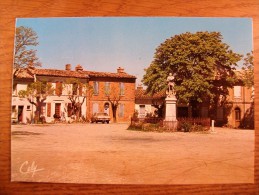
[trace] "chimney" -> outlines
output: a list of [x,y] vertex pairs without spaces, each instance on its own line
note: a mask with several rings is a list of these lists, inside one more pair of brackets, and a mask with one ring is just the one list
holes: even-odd
[[142,84],[138,84],[137,88],[138,90],[142,90],[143,88]]
[[71,69],[71,64],[66,64],[65,66],[65,70],[66,70],[70,71]]
[[118,73],[124,73],[124,68],[120,67],[118,67],[117,72]]
[[83,71],[83,69],[81,65],[79,63],[75,68],[76,71]]

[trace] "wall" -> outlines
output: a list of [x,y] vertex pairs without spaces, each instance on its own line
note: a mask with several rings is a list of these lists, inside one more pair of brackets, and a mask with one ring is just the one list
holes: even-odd
[[[124,104],[124,116],[122,117],[119,116],[119,106],[116,114],[117,118],[117,122],[126,122],[130,121],[130,119],[134,112],[135,98],[135,79],[109,78],[95,78],[91,80],[90,79],[89,84],[92,88],[94,84],[94,82],[98,82],[99,87],[99,91],[98,95],[93,94],[93,93],[89,94],[88,116],[90,119],[93,113],[93,105],[94,103],[98,104],[99,110],[99,112],[104,112],[104,105],[105,103],[109,103],[109,114],[112,119],[112,111],[111,104],[108,100],[108,97],[105,91],[105,83],[108,82],[110,83],[110,94],[111,100],[114,100],[120,98],[119,103],[120,104]],[[124,95],[120,96],[118,95],[119,93],[119,83],[124,83],[125,92]]]

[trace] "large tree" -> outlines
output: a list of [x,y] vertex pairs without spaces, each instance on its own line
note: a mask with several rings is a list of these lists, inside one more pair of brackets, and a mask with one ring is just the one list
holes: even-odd
[[36,46],[39,44],[38,39],[37,33],[31,28],[22,26],[16,28],[15,41],[15,47],[14,64],[14,68],[26,68],[30,66],[38,67],[42,65],[41,64],[36,54],[36,50],[32,48]]
[[36,106],[35,116],[35,120],[36,122],[40,120],[40,116],[42,115],[42,107],[44,103],[44,102],[48,96],[53,94],[54,90],[54,89],[51,84],[44,81],[36,81],[32,83],[31,83],[28,85],[26,90],[20,90],[18,94],[20,98],[27,98],[28,101],[32,104]]
[[191,33],[189,32],[174,36],[168,39],[159,46],[156,50],[153,61],[147,69],[142,81],[147,87],[147,91],[153,94],[166,88],[167,88],[167,83],[166,79],[169,73],[173,73],[175,77],[174,81],[175,83],[175,90],[177,98],[181,102],[191,103],[195,107],[197,103],[209,100],[213,102],[229,94],[227,88],[233,86],[236,80],[234,71],[238,61],[242,58],[242,55],[233,52],[227,44],[222,41],[223,38],[220,32],[209,32],[201,32]]

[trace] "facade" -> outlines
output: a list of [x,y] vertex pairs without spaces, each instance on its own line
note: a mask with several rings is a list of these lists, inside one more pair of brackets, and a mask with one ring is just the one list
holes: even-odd
[[[226,113],[223,113],[223,115],[227,115],[228,123],[231,126],[236,128],[240,127],[245,128],[254,128],[254,88],[248,88],[242,85],[237,85],[233,87],[235,88],[229,89],[229,96],[228,103],[229,101],[228,107],[232,109],[225,110]],[[222,116],[222,114],[220,114],[224,111],[220,111],[218,116]]]
[[[128,121],[134,110],[134,102],[135,96],[134,92],[135,84],[135,77],[124,72],[123,68],[119,68],[117,73],[110,73],[86,71],[83,70],[82,66],[76,65],[75,70],[71,70],[71,65],[67,64],[65,70],[45,69],[39,69],[31,68],[15,70],[13,74],[13,84],[12,107],[12,121],[20,123],[31,123],[34,118],[37,114],[36,106],[31,103],[33,99],[35,103],[35,97],[31,97],[21,98],[19,95],[19,91],[26,90],[28,85],[36,81],[46,82],[51,85],[54,90],[52,94],[47,96],[41,103],[41,117],[45,118],[46,122],[53,122],[56,118],[67,121],[71,119],[72,100],[76,100],[76,102],[81,103],[81,109],[79,113],[81,118],[86,118],[90,119],[91,115],[95,112],[106,112],[112,117],[112,112],[110,108],[110,104],[103,89],[109,85],[111,89],[115,88],[116,90],[121,89],[121,94],[119,94],[119,106],[117,110],[118,121]],[[78,87],[75,83],[67,81],[74,79],[87,86],[91,86],[86,89]],[[90,90],[92,88],[95,90]]]
[[116,73],[98,72],[89,71],[85,71],[90,77],[89,81],[89,85],[90,85],[93,91],[89,95],[88,118],[92,115],[97,112],[104,112],[113,118],[112,104],[118,104],[116,114],[117,122],[125,122],[129,121],[132,116],[134,112],[135,96],[135,83],[136,77],[126,73],[123,68],[119,67]]

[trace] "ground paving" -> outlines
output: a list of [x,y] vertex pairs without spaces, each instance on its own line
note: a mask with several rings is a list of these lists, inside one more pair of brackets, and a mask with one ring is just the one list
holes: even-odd
[[254,130],[241,130],[233,129],[215,128],[215,132],[209,133],[185,133],[181,132],[169,133],[144,132],[127,130],[127,124],[54,124],[52,125],[12,125],[12,131],[11,168],[12,170],[11,177],[13,181],[53,182],[64,183],[87,183],[110,184],[203,184],[226,183],[254,183]]

